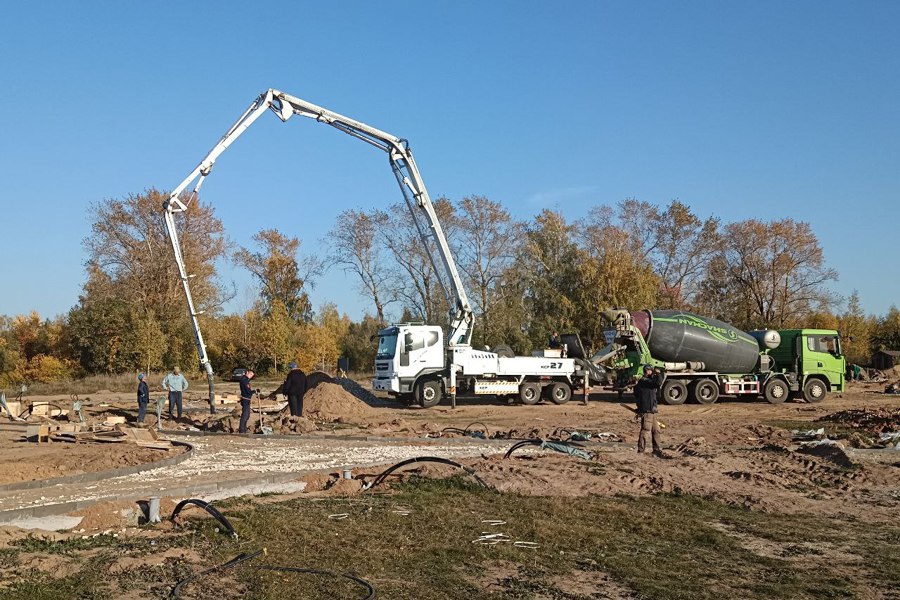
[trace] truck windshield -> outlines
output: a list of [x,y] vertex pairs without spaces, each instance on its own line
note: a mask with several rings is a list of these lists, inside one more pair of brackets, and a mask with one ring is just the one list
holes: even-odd
[[389,359],[394,357],[398,337],[396,333],[392,335],[384,335],[379,337],[379,341],[376,359]]
[[807,339],[807,346],[809,350],[816,352],[829,353],[835,355],[839,354],[838,343],[838,338],[835,336],[809,336]]

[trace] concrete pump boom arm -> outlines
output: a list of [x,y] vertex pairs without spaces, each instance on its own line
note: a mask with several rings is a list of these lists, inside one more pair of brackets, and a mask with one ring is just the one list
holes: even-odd
[[[274,89],[269,89],[258,97],[197,166],[173,191],[163,206],[165,220],[187,302],[200,361],[210,380],[210,400],[212,404],[212,369],[203,339],[189,285],[189,280],[174,220],[174,214],[185,211],[195,198],[218,158],[235,140],[267,110],[271,110],[283,123],[296,114],[331,126],[386,152],[393,171],[424,246],[435,270],[439,271],[430,243],[434,243],[452,292],[452,300],[444,287],[451,310],[450,333],[448,337],[450,346],[470,344],[472,332],[473,313],[444,233],[407,141],[350,118]],[[182,194],[193,183],[193,189],[187,197]]]

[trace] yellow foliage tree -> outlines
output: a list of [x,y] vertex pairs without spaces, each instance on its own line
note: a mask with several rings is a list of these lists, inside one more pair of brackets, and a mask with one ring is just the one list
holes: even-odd
[[22,361],[16,366],[15,374],[17,381],[48,383],[69,381],[77,375],[78,365],[72,361],[41,354],[39,354],[26,361]]

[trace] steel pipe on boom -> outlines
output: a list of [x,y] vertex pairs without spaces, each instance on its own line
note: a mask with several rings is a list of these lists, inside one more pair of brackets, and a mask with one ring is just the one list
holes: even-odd
[[[175,213],[184,212],[197,197],[200,189],[219,156],[267,110],[271,110],[283,123],[296,114],[331,126],[386,152],[393,172],[412,216],[415,226],[435,271],[440,273],[431,246],[433,242],[450,287],[450,291],[439,276],[442,289],[450,307],[449,347],[471,344],[473,313],[444,233],[407,141],[353,119],[275,89],[270,89],[258,96],[193,171],[174,189],[163,205],[167,230],[173,249],[195,337],[195,342],[201,366],[206,371],[209,387],[210,412],[215,413],[213,372],[197,317],[201,312],[196,311],[189,284],[190,276],[187,272],[174,218]],[[192,191],[185,196],[185,191],[193,183]]]

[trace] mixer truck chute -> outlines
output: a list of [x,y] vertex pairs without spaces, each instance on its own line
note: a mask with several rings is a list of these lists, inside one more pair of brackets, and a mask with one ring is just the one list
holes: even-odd
[[750,397],[762,396],[771,403],[781,403],[793,396],[801,396],[809,402],[820,402],[832,391],[843,391],[845,362],[840,350],[840,338],[837,331],[805,329],[776,331],[770,330],[744,332],[724,322],[682,311],[628,311],[617,309],[604,312],[604,318],[615,327],[612,343],[594,357],[593,361],[614,373],[613,388],[621,394],[631,386],[644,364],[650,364],[666,371],[666,380],[661,391],[661,400],[667,404],[681,404],[688,400],[706,404],[715,402],[722,395]]

